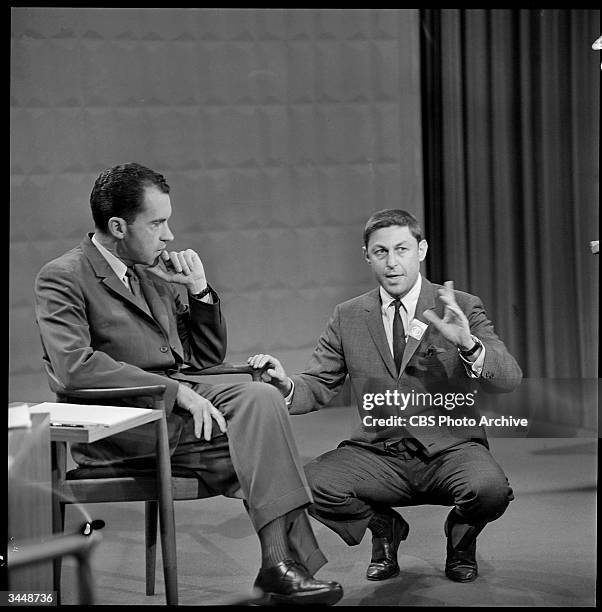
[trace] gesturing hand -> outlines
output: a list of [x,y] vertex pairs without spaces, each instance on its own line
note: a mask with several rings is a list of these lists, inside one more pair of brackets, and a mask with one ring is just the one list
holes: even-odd
[[292,384],[279,360],[272,356],[267,354],[257,354],[248,358],[247,362],[255,369],[261,369],[265,368],[261,375],[263,381],[271,384],[280,390],[285,397],[289,394],[292,388]]
[[197,293],[203,290],[207,285],[204,268],[201,260],[197,253],[191,249],[187,249],[183,251],[161,251],[160,258],[155,265],[148,268],[148,271],[168,282],[185,285],[191,293]]
[[471,335],[469,322],[465,315],[458,305],[454,296],[453,281],[447,281],[438,293],[441,300],[445,305],[443,320],[439,317],[431,310],[427,310],[423,312],[424,318],[434,325],[445,338],[461,349],[468,350],[474,345]]
[[185,385],[179,384],[176,401],[179,406],[192,414],[194,421],[194,427],[195,437],[200,438],[202,434],[205,440],[210,441],[212,432],[212,419],[216,421],[222,433],[225,433],[227,428],[225,418],[213,404]]

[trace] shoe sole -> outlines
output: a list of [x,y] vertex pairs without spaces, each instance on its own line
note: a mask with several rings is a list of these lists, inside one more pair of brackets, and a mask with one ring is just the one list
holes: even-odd
[[371,577],[367,575],[366,574],[366,579],[372,581],[379,581],[386,580],[390,578],[394,577],[400,574],[400,569],[398,566],[397,569],[393,572],[384,576],[375,577]]
[[465,579],[461,579],[454,577],[450,576],[447,572],[445,574],[448,579],[455,582],[462,583],[467,583],[472,582],[476,580],[478,576],[478,574],[476,574],[472,577]]
[[252,603],[252,605],[264,605],[268,606],[285,605],[332,605],[338,602],[343,596],[343,589],[336,589],[334,590],[303,593],[299,593],[292,595],[286,595],[269,592],[265,593]]

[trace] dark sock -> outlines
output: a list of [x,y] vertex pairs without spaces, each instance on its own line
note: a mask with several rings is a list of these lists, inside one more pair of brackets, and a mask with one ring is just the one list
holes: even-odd
[[262,563],[261,567],[264,569],[271,567],[284,560],[291,557],[286,532],[286,521],[285,516],[281,516],[267,524],[258,532],[261,548]]
[[392,538],[392,518],[386,515],[375,513],[370,520],[368,526],[374,537],[381,537]]

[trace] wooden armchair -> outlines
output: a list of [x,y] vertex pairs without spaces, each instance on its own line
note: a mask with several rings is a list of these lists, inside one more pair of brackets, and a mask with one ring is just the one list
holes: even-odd
[[[169,461],[169,452],[164,400],[165,385],[150,387],[107,389],[84,389],[64,391],[57,394],[57,401],[91,404],[116,400],[122,403],[129,398],[148,398],[148,407],[163,412],[162,418],[157,421],[157,467],[133,468],[127,465],[104,467],[79,467],[66,472],[67,444],[63,442],[53,443],[53,528],[55,532],[64,532],[65,504],[78,503],[145,501],[145,553],[146,595],[153,595],[155,586],[157,523],[159,517],[161,544],[167,605],[178,605],[176,544],[173,500],[191,500],[214,496],[198,477],[180,469],[172,470]],[[182,371],[191,376],[208,376],[232,374],[248,374],[256,381],[260,380],[261,372],[247,365],[236,365],[226,363],[202,370],[186,369]],[[55,564],[55,590],[60,591],[60,558]],[[161,485],[170,482],[172,487]]]

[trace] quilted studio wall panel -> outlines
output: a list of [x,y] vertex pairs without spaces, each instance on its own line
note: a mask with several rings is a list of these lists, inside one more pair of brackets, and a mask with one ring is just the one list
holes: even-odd
[[211,283],[220,293],[229,326],[228,358],[234,361],[256,351],[276,353],[293,372],[304,365],[335,304],[373,286],[361,252],[361,228],[369,215],[380,208],[402,206],[422,217],[418,18],[417,10],[84,9],[14,8],[11,13],[11,128],[10,399],[47,399],[46,381],[42,373],[32,291],[34,276],[44,263],[77,244],[91,227],[88,200],[93,181],[103,168],[135,160],[163,173],[172,187],[174,248],[196,248],[202,257]]

